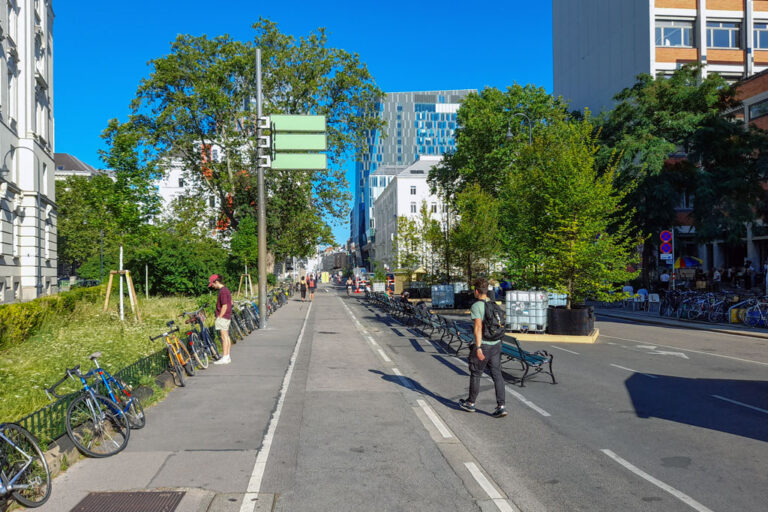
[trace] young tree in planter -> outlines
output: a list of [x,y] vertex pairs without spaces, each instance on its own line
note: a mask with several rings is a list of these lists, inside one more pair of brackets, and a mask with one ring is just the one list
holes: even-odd
[[473,278],[473,271],[483,259],[489,259],[496,256],[500,250],[499,233],[499,201],[481,188],[479,184],[473,183],[457,194],[456,199],[456,205],[458,221],[453,228],[450,235],[450,242],[456,254],[457,260],[465,269],[467,281],[471,285]]
[[404,216],[400,216],[397,220],[397,233],[393,245],[393,250],[395,254],[395,266],[398,268],[408,270],[410,276],[417,267],[420,260],[420,256],[418,251],[420,243],[418,233],[418,227],[416,221]]
[[518,195],[521,211],[528,211],[528,216],[518,215],[519,229],[532,233],[537,247],[530,247],[540,254],[541,281],[548,288],[568,295],[568,308],[589,298],[600,300],[611,300],[617,285],[635,277],[627,268],[636,262],[636,251],[639,241],[630,223],[631,213],[623,209],[622,202],[631,189],[615,187],[616,169],[615,163],[599,170],[595,158],[599,146],[594,127],[588,116],[580,122],[557,122],[540,131],[536,137],[527,159],[529,166],[527,172],[518,175],[513,192]]

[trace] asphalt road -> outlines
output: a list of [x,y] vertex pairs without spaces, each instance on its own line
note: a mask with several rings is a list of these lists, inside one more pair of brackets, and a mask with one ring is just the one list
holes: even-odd
[[555,354],[556,386],[541,376],[520,388],[511,382],[520,371],[510,366],[507,403],[511,415],[499,420],[489,416],[495,405],[490,379],[483,383],[477,413],[463,412],[455,403],[467,393],[468,377],[465,359],[454,356],[448,347],[396,322],[358,298],[348,298],[334,288],[320,288],[312,305],[293,301],[274,315],[267,330],[255,332],[233,348],[233,365],[205,370],[148,412],[147,428],[133,433],[127,450],[111,459],[80,461],[54,482],[54,494],[44,510],[69,511],[91,491],[179,489],[187,493],[175,512],[336,511],[620,511],[765,511],[768,490],[768,340],[683,329],[600,321],[601,337],[595,345],[527,344],[529,350],[545,349]]

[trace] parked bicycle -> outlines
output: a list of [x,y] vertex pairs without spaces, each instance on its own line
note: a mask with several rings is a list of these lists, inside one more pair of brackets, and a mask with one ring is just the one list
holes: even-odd
[[94,364],[94,370],[99,377],[108,397],[118,404],[126,416],[130,425],[130,428],[135,430],[143,428],[146,424],[146,419],[143,408],[138,397],[131,395],[132,387],[123,382],[116,379],[106,370],[100,367],[98,359],[102,357],[102,352],[97,352],[90,355],[89,358]]
[[110,456],[122,451],[128,443],[130,432],[130,422],[120,406],[111,399],[107,397],[96,393],[95,389],[88,384],[88,379],[96,375],[96,370],[92,370],[86,374],[82,374],[80,370],[80,365],[67,369],[64,377],[46,390],[47,395],[60,399],[66,398],[66,395],[58,395],[55,389],[69,379],[81,382],[82,390],[69,405],[66,412],[66,430],[68,435],[78,449],[86,455],[99,458]]
[[49,467],[36,439],[31,433],[19,425],[11,423],[1,423],[0,428],[0,500],[6,500],[9,495],[20,504],[26,507],[39,507],[47,501],[51,492],[51,480]]
[[193,326],[191,330],[186,333],[189,341],[191,339],[193,343],[201,346],[206,355],[215,360],[217,360],[221,357],[217,346],[212,336],[209,328],[205,324],[206,318],[205,309],[206,305],[203,305],[201,308],[193,312],[183,312],[182,316],[187,318],[185,322]]
[[177,335],[180,330],[178,327],[173,327],[175,322],[171,320],[165,324],[169,327],[169,331],[157,336],[149,337],[151,341],[162,339],[166,345],[170,362],[170,368],[175,375],[175,379],[180,387],[185,387],[184,376],[184,372],[189,376],[195,375],[194,365],[191,357],[188,351]]

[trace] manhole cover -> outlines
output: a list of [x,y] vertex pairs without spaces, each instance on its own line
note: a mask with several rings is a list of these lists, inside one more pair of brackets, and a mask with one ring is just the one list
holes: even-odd
[[184,492],[96,492],[88,495],[69,512],[174,512],[185,494]]

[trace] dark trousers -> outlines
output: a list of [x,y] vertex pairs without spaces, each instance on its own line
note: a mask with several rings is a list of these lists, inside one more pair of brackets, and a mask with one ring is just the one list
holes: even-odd
[[480,388],[480,381],[487,366],[490,367],[490,371],[495,387],[497,405],[501,406],[505,405],[505,383],[502,375],[500,358],[501,352],[501,342],[494,345],[489,345],[483,344],[482,348],[485,358],[482,362],[477,358],[475,349],[473,345],[469,358],[470,380],[468,401],[475,404]]

